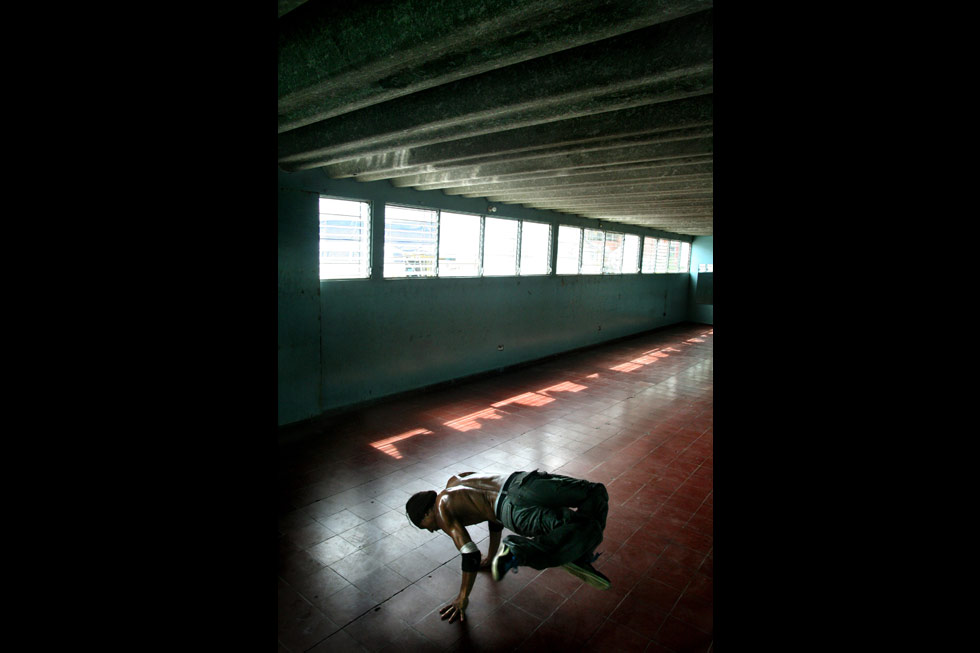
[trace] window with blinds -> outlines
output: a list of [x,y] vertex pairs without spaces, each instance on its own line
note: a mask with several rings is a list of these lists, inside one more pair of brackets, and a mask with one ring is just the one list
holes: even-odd
[[[556,273],[563,274],[634,274],[641,272],[641,237],[637,235],[573,227],[566,225],[559,225],[558,233],[557,260]],[[643,241],[642,271],[648,273],[654,272],[657,243],[657,238],[646,237]]]
[[605,236],[602,230],[584,229],[584,236],[580,270],[582,274],[601,274],[602,270],[603,255],[605,247]]
[[370,206],[368,202],[319,197],[319,276],[320,280],[368,278],[370,274],[370,261],[371,223]]
[[[383,274],[384,278],[509,276],[549,275],[554,267],[556,274],[653,274],[689,272],[691,245],[687,242],[622,233],[558,224],[557,246],[552,263],[552,225],[548,223],[386,204],[384,232],[384,261]],[[370,278],[371,215],[369,202],[320,197],[320,279]]]
[[434,210],[420,209],[386,205],[385,209],[384,264],[384,277],[428,277],[435,276],[436,272],[438,237],[438,212]]
[[621,274],[623,262],[623,249],[625,238],[625,234],[610,232],[606,232],[605,236],[604,251],[602,270],[603,274]]
[[643,239],[643,255],[641,272],[645,274],[654,273],[658,243],[658,239],[648,236]]
[[689,271],[691,245],[687,242],[649,237],[645,237],[644,242],[642,268],[642,273],[672,273]]
[[668,255],[668,259],[666,273],[675,273],[679,271],[680,247],[680,241],[669,241]]
[[658,239],[656,251],[655,273],[666,273],[668,265],[668,257],[669,241],[665,239]]

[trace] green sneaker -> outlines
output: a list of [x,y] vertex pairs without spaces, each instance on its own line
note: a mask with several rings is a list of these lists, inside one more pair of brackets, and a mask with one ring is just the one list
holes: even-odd
[[611,586],[611,580],[593,567],[591,563],[599,556],[595,556],[585,556],[576,561],[561,565],[565,570],[587,583],[601,590],[608,590]]
[[491,570],[492,576],[495,581],[500,581],[507,572],[512,569],[516,574],[518,566],[514,555],[505,543],[501,543],[493,559],[491,566]]

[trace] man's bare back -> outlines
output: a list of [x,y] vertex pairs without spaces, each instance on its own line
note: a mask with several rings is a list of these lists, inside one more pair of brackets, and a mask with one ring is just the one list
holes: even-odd
[[450,478],[445,489],[437,494],[436,503],[446,522],[455,522],[464,526],[486,521],[497,522],[494,507],[499,491],[508,476],[496,474],[479,474],[472,472],[463,472]]

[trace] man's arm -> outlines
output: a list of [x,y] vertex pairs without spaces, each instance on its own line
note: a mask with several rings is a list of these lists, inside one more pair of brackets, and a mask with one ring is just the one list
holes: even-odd
[[449,605],[439,610],[443,620],[448,618],[450,624],[456,620],[465,621],[465,610],[468,604],[468,598],[476,579],[476,572],[479,567],[479,550],[473,542],[465,528],[457,522],[447,520],[447,532],[453,540],[462,555],[462,575],[460,591],[455,600]]

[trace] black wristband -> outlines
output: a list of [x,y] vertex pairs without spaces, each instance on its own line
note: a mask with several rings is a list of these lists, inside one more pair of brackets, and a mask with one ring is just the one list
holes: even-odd
[[479,570],[481,556],[479,552],[462,553],[462,571],[467,572],[475,572]]

